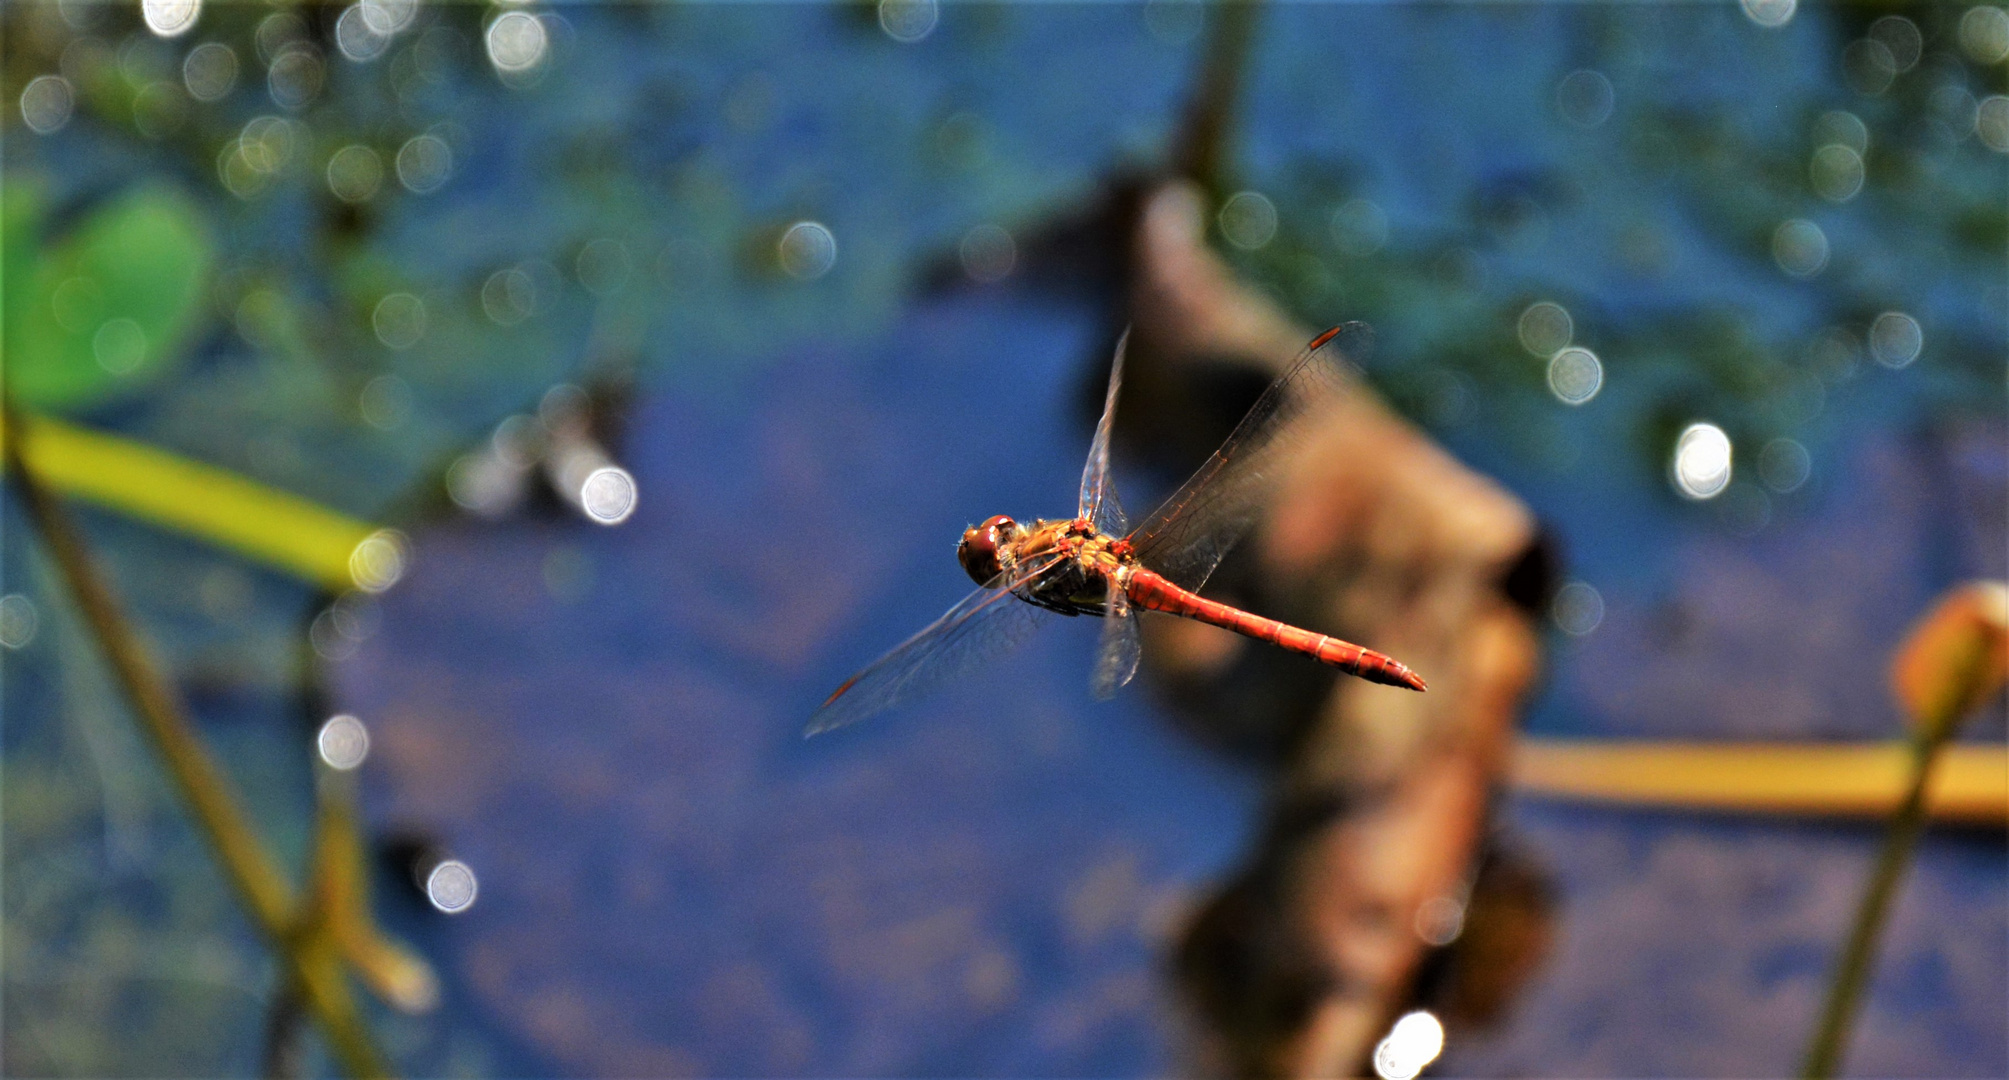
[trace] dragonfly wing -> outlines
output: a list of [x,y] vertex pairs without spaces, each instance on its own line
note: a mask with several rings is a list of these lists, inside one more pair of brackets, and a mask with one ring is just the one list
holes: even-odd
[[851,724],[924,693],[1021,644],[1049,613],[1015,597],[1012,591],[1036,577],[1056,561],[1048,558],[973,592],[931,624],[848,680],[812,715],[804,735],[813,735]]
[[1082,478],[1078,517],[1091,522],[1097,530],[1117,537],[1128,531],[1127,521],[1115,491],[1109,465],[1110,438],[1130,331],[1126,328],[1116,347],[1105,397],[1105,406],[1097,425]]
[[1129,537],[1140,561],[1183,589],[1198,590],[1269,502],[1293,454],[1300,449],[1308,431],[1301,420],[1337,404],[1349,391],[1348,365],[1335,339],[1356,323],[1330,329],[1313,340],[1259,398],[1219,449]]
[[1133,678],[1138,667],[1141,649],[1137,617],[1123,591],[1112,587],[1102,630],[1095,671],[1092,680],[1092,692],[1095,700],[1107,700]]

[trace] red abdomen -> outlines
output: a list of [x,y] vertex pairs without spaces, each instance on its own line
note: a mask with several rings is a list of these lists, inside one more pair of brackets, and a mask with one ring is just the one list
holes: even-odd
[[1427,689],[1423,680],[1407,667],[1387,655],[1330,636],[1317,634],[1198,596],[1170,582],[1151,570],[1137,568],[1130,573],[1126,593],[1137,607],[1195,619],[1297,652],[1369,681],[1421,691]]

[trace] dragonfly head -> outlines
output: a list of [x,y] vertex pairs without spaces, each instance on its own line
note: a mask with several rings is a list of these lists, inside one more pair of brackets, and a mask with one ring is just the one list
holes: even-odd
[[979,584],[989,584],[1003,569],[999,558],[1000,547],[1010,541],[1018,532],[1020,527],[1014,520],[1004,515],[996,515],[966,530],[958,546],[957,553],[959,561],[969,576]]

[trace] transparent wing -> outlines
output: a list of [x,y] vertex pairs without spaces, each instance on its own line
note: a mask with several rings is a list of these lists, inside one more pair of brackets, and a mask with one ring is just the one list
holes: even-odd
[[1338,403],[1348,391],[1347,363],[1333,339],[1355,323],[1319,334],[1261,396],[1220,448],[1129,537],[1141,562],[1184,589],[1198,590],[1268,503],[1289,459],[1301,446],[1308,431],[1300,420]]
[[1090,521],[1098,531],[1119,537],[1128,531],[1127,519],[1116,495],[1109,465],[1109,445],[1130,330],[1126,328],[1115,349],[1105,400],[1105,406],[1097,425],[1082,478],[1078,517]]
[[1050,613],[1017,599],[1012,592],[1048,569],[1058,560],[1050,558],[1037,561],[970,594],[934,622],[849,679],[832,694],[812,716],[804,735],[814,735],[853,723],[922,694],[1021,644]]
[[1112,587],[1103,626],[1091,688],[1095,700],[1107,700],[1134,677],[1138,666],[1141,648],[1136,616],[1123,592]]

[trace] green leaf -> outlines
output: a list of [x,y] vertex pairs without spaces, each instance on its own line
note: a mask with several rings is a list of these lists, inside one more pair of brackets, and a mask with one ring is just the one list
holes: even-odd
[[25,315],[32,306],[29,297],[35,280],[40,231],[45,210],[45,194],[41,184],[29,176],[8,175],[0,188],[0,329],[4,329],[4,340],[0,340],[0,358],[11,360],[17,351],[16,344]]
[[130,191],[92,213],[73,232],[45,247],[37,235],[42,209],[38,191],[10,184],[4,208],[6,295],[4,357],[8,386],[16,401],[31,408],[60,411],[83,408],[138,391],[181,361],[188,338],[200,321],[215,247],[194,204],[176,192],[153,185]]

